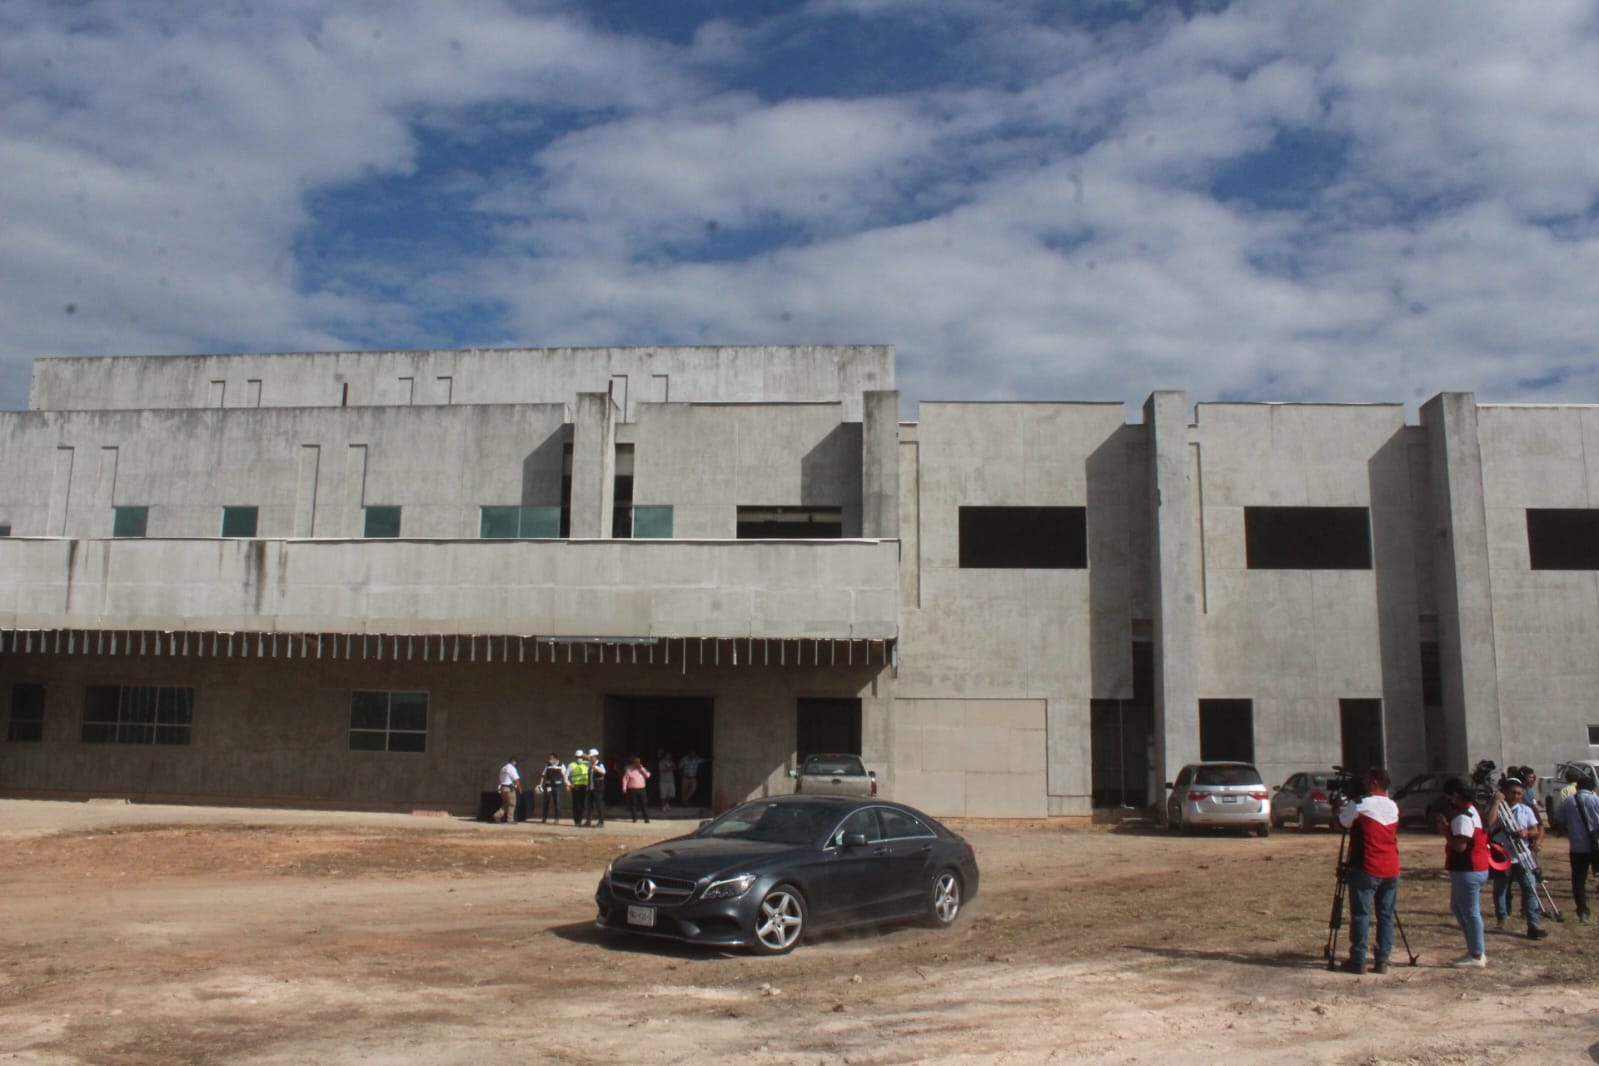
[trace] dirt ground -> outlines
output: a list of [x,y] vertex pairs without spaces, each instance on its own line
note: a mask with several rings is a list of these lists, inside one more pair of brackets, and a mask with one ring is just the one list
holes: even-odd
[[[957,825],[976,845],[983,888],[951,931],[905,928],[807,943],[788,958],[764,959],[602,934],[592,926],[594,885],[608,857],[690,825],[615,823],[596,831],[391,815],[0,801],[0,1064],[212,1064],[700,1063],[714,1058],[755,1063],[1281,1063],[1406,1063],[1599,1062],[1599,927],[1557,923],[1544,943],[1490,930],[1487,971],[1451,971],[1463,943],[1448,913],[1439,839],[1406,835],[1400,915],[1420,964],[1364,977],[1327,972],[1323,957],[1338,840],[1327,832],[1178,838],[1153,830],[974,821]],[[1546,852],[1558,899],[1569,910],[1563,842]]]

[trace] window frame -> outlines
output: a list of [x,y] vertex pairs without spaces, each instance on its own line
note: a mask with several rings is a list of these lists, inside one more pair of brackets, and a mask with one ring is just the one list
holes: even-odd
[[[362,539],[401,539],[403,530],[403,509],[401,505],[363,505],[363,528]],[[372,531],[374,520],[390,514],[392,512],[394,532],[390,533]]]
[[[347,750],[354,753],[426,755],[431,714],[430,691],[406,689],[387,690],[369,689],[351,689],[350,695],[347,739]],[[420,697],[423,724],[421,728],[400,728],[395,725],[395,697]],[[384,708],[383,728],[357,724],[357,713],[362,710],[358,705],[362,697],[383,696]],[[382,737],[382,746],[356,745],[357,736],[365,738]],[[396,738],[420,738],[420,746],[394,746]]]
[[[79,737],[80,743],[157,747],[188,747],[192,745],[195,686],[115,683],[86,685]],[[106,717],[109,701],[104,694],[115,691],[115,702]]]
[[[223,505],[222,510],[221,526],[219,536],[224,539],[255,539],[258,533],[259,521],[259,507],[254,505]],[[229,532],[229,519],[247,514],[249,519],[249,532]]]
[[[11,699],[8,715],[6,738],[7,743],[37,743],[43,741],[43,728],[46,698],[46,685],[34,682],[17,681],[12,684]],[[24,708],[31,712],[27,717],[19,717],[19,696],[22,690],[37,690],[37,705]],[[32,729],[18,728],[31,725]]]

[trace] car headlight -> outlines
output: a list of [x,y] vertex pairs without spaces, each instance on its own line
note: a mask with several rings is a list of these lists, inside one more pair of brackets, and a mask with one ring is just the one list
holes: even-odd
[[747,873],[732,877],[712,882],[703,893],[701,898],[705,900],[736,898],[749,890],[756,880],[756,875]]

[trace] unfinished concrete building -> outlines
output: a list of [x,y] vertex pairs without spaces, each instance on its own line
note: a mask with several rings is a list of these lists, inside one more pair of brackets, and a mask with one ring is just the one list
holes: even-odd
[[1201,757],[1251,758],[1271,780],[1299,769],[1385,761],[1397,776],[1489,758],[1540,763],[1599,751],[1599,503],[1599,407],[1479,405],[1466,393],[1436,396],[1412,426],[1397,405],[1189,404],[1181,393],[1155,393],[1133,421],[1122,404],[922,402],[917,423],[900,423],[891,347],[847,346],[440,351],[38,360],[28,412],[0,412],[0,795],[118,795],[150,800],[471,810],[509,753],[530,765],[592,745],[611,757],[693,749],[704,757],[707,806],[790,789],[787,771],[811,750],[860,750],[888,795],[943,815],[1040,817],[1151,805],[1180,764]]

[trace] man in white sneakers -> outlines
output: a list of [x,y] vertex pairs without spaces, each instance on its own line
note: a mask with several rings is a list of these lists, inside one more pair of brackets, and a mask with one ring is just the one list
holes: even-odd
[[1377,934],[1371,971],[1385,974],[1392,949],[1400,868],[1397,843],[1398,807],[1387,795],[1391,775],[1382,767],[1372,767],[1363,776],[1364,795],[1357,801],[1341,803],[1336,814],[1340,826],[1349,832],[1346,873],[1350,906],[1349,957],[1342,965],[1346,973],[1366,974],[1368,933],[1373,912],[1377,916]]

